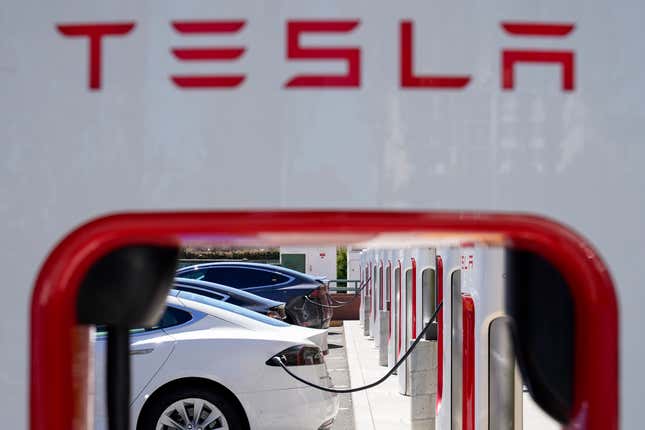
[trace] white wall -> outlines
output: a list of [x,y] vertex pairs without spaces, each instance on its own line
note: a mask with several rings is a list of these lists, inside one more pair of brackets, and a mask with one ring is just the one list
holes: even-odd
[[305,268],[307,274],[314,275],[325,276],[329,279],[337,279],[337,274],[336,261],[337,251],[335,246],[327,246],[323,247],[280,247],[280,253],[292,253],[305,254],[306,263]]
[[[640,394],[645,384],[642,304],[645,300],[642,263],[645,259],[644,199],[645,73],[642,53],[644,2],[625,0],[619,6],[604,0],[541,1],[501,0],[486,2],[409,0],[375,3],[367,0],[336,1],[204,1],[102,2],[14,0],[3,3],[0,19],[0,128],[2,135],[0,173],[0,262],[4,280],[0,327],[0,415],[12,417],[14,427],[24,428],[27,422],[29,293],[42,261],[58,240],[81,222],[107,212],[156,209],[295,208],[465,209],[532,212],[554,217],[586,235],[601,252],[619,289],[621,422],[623,428],[638,428],[642,422]],[[361,88],[308,90],[284,89],[284,83],[295,74],[345,69],[339,62],[306,62],[285,60],[285,21],[297,18],[359,19],[361,24],[348,35],[307,36],[304,41],[361,47]],[[198,39],[208,45],[244,45],[248,50],[238,62],[184,65],[169,55],[170,47],[194,45],[196,38],[178,35],[169,24],[173,19],[206,19],[210,17],[248,20],[239,35]],[[524,65],[518,69],[515,90],[502,90],[500,52],[506,47],[570,49],[576,52],[575,91],[563,92],[557,67]],[[95,93],[87,89],[87,41],[64,37],[56,31],[56,23],[136,21],[132,34],[104,41],[103,88]],[[462,90],[400,88],[398,23],[406,18],[415,20],[415,69],[420,73],[469,75],[472,81]],[[171,84],[169,75],[179,73],[239,72],[248,76],[239,89],[182,91]],[[575,30],[565,38],[519,38],[504,33],[501,21],[574,22]]]

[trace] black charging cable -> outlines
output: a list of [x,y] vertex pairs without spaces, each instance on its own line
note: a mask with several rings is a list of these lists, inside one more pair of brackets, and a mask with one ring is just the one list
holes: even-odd
[[129,426],[130,408],[129,409],[130,397],[130,347],[129,328],[122,326],[107,325],[107,357],[106,366],[108,426],[110,430],[128,430]]
[[331,298],[332,302],[336,302],[336,305],[327,305],[313,301],[308,296],[304,296],[307,301],[313,304],[322,308],[332,309],[336,309],[341,308],[345,306],[354,302],[358,298],[359,298],[362,291],[368,284],[371,280],[371,276],[354,292],[354,296],[352,299],[342,302],[338,302]]
[[408,357],[421,340],[425,337],[425,333],[429,330],[435,320],[440,309],[442,308],[443,302],[440,302],[435,311],[426,325],[417,337],[411,346],[393,367],[390,371],[389,371],[380,379],[374,382],[361,387],[342,389],[329,388],[314,384],[296,375],[288,369],[280,357],[275,356],[271,360],[280,366],[286,372],[295,379],[304,384],[317,389],[328,392],[341,394],[344,393],[352,393],[368,389],[378,385],[385,381],[388,377],[392,375]]

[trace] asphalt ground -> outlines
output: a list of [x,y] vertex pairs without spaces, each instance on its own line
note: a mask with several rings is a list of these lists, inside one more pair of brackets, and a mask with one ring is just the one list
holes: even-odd
[[[329,353],[325,358],[331,378],[336,388],[349,388],[350,384],[350,379],[345,342],[344,327],[330,327],[328,337]],[[355,430],[353,407],[351,394],[338,394],[339,398],[339,411],[333,426],[334,430]]]

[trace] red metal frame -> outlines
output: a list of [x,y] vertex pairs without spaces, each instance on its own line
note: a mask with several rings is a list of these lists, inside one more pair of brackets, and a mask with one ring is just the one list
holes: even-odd
[[374,320],[373,316],[374,314],[374,307],[373,286],[373,272],[372,263],[370,260],[369,264],[369,268],[368,287],[370,298],[370,320]]
[[375,280],[376,282],[376,274],[377,264],[372,265],[370,262],[371,289],[371,299],[372,303],[371,307],[372,313],[372,320],[371,331],[374,332],[374,328],[376,323],[377,314],[376,309],[377,298],[375,295],[374,290],[377,286]]
[[[443,389],[443,305],[437,314],[437,329],[438,333],[437,340],[437,384],[436,411],[438,412],[441,406]],[[443,302],[443,260],[441,256],[436,256],[436,292],[437,290],[436,299],[437,305]]]
[[402,342],[401,337],[402,339],[402,264],[400,259],[398,259],[399,279],[398,292],[399,296],[398,301],[398,338],[397,361],[400,355]]
[[392,296],[393,298],[392,289],[393,291],[392,278],[393,274],[392,273],[392,267],[391,260],[388,260],[388,264],[387,264],[389,271],[389,286],[390,284],[389,293],[389,298],[390,308],[386,310],[390,311],[390,315],[388,327],[388,344],[391,337],[392,331],[392,322],[394,311],[392,304]]
[[234,237],[252,240],[268,234],[278,237],[283,234],[293,240],[294,235],[302,235],[303,242],[315,233],[317,238],[341,234],[417,233],[466,234],[494,233],[504,237],[506,245],[538,253],[560,270],[570,286],[574,300],[576,335],[575,340],[574,409],[570,421],[578,429],[617,430],[619,422],[618,405],[618,308],[615,292],[607,267],[592,246],[572,230],[552,220],[528,215],[455,212],[204,212],[122,214],[104,217],[83,225],[63,239],[47,258],[36,280],[31,307],[30,430],[86,430],[85,414],[88,409],[85,394],[91,375],[87,353],[90,344],[89,329],[76,325],[75,314],[77,291],[82,278],[92,263],[110,251],[129,244],[149,244],[178,245],[184,239],[192,237],[211,237],[215,242]]
[[415,339],[417,335],[417,305],[416,274],[416,260],[412,256],[411,260],[412,274],[412,311],[411,322],[412,326],[411,337],[410,341]]
[[383,279],[384,269],[383,260],[380,260],[379,271],[379,280],[380,296],[379,311],[384,310],[384,284]]
[[[373,294],[372,295],[372,302],[374,311],[372,317],[373,317],[372,322],[373,323],[372,328],[372,332],[375,333],[375,330],[374,330],[378,316],[377,308],[376,304],[378,303],[378,296],[374,295],[374,291],[372,290]],[[376,283],[376,279],[378,268],[378,263],[374,263],[374,265],[372,268],[371,273],[373,284],[372,283],[373,288],[378,288]]]
[[463,430],[475,430],[475,306],[472,298],[469,294],[462,293],[462,327],[463,331],[462,336],[463,341],[462,358],[462,382],[463,386],[462,393],[462,426]]

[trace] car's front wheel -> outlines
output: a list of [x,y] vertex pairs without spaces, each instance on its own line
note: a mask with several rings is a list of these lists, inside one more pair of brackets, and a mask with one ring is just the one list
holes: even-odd
[[243,421],[237,408],[227,397],[202,388],[180,388],[164,394],[142,412],[139,429],[144,430],[233,430],[243,428]]

